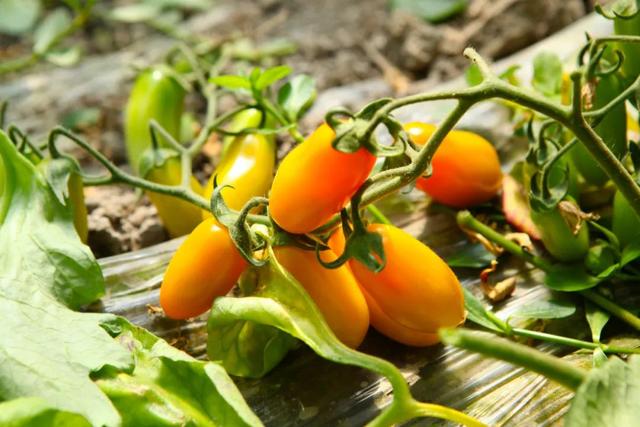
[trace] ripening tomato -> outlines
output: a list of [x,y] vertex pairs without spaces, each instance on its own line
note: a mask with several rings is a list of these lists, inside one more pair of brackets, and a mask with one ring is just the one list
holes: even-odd
[[[315,252],[289,246],[281,246],[274,249],[277,260],[306,290],[319,308],[329,326],[338,338],[346,345],[352,348],[357,348],[365,337],[369,324],[369,312],[366,302],[358,285],[349,268],[345,265],[335,269],[328,269],[322,266],[317,259]],[[322,252],[323,260],[328,261],[333,261],[337,257],[330,249]]]
[[[273,139],[260,134],[245,134],[234,139],[223,156],[216,170],[209,179],[204,194],[205,198],[210,199],[214,189],[214,181],[219,186],[228,185],[234,188],[227,188],[222,191],[223,198],[228,207],[235,210],[240,210],[248,200],[255,196],[265,196],[271,184],[275,167],[275,145]],[[211,212],[205,211],[205,218],[211,216]]]
[[[157,209],[158,215],[169,234],[173,238],[185,235],[191,232],[202,221],[203,210],[191,203],[173,196],[150,191],[146,191],[147,195]],[[162,164],[145,169],[143,160],[142,174],[144,178],[156,183],[167,185],[175,186],[180,184],[182,179],[182,168],[180,159],[178,156],[166,158]],[[195,193],[200,194],[204,193],[202,187],[195,177],[191,176],[190,181],[191,188]]]
[[[502,177],[499,158],[495,149],[490,142],[478,135],[471,132],[456,130],[452,130],[446,137],[438,148],[432,160],[432,175],[428,178],[419,178],[416,183],[416,187],[428,194],[439,203],[457,208],[465,208],[487,202],[496,196],[501,187]],[[424,145],[436,129],[434,125],[418,122],[406,123],[404,128],[413,142],[418,145]]]
[[276,173],[270,195],[270,213],[274,221],[285,230],[292,233],[308,233],[322,225],[343,208],[368,177],[375,163],[376,157],[362,147],[354,153],[344,153],[335,149],[331,146],[336,134],[327,124],[323,124],[284,158]]
[[[442,327],[453,327],[463,322],[465,317],[462,289],[458,279],[445,262],[425,245],[397,227],[380,224],[373,224],[368,227],[369,231],[379,233],[382,237],[387,262],[382,272],[374,273],[356,260],[351,260],[349,264],[368,304],[372,326],[381,333],[396,341],[413,346],[425,346],[435,344],[440,341],[436,331]],[[328,243],[334,251],[341,252],[344,247],[344,237],[341,231],[334,233]]]
[[219,225],[214,219],[210,218],[200,223],[180,246],[168,265],[160,291],[160,303],[166,315],[174,319],[184,319],[197,316],[209,310],[215,298],[226,294],[232,289],[247,265],[232,241],[227,230]]

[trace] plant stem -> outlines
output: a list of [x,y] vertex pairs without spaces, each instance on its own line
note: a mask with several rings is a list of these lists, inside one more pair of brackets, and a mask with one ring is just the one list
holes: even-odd
[[584,290],[579,293],[592,302],[608,311],[615,316],[628,324],[637,330],[640,330],[640,318],[639,318],[629,311],[621,307],[612,301],[606,298],[595,291],[591,290]]
[[385,224],[390,225],[392,224],[390,220],[374,205],[370,203],[367,207],[367,209],[377,223]]
[[586,371],[558,358],[549,355],[524,345],[519,344],[481,332],[459,329],[440,329],[439,334],[444,343],[505,361],[531,370],[547,377],[572,390],[576,390],[586,377]]
[[469,211],[460,211],[457,215],[457,222],[461,228],[473,231],[480,234],[495,243],[502,247],[509,252],[519,257],[546,272],[550,270],[552,266],[549,262],[540,257],[534,255],[526,250],[521,246],[514,242],[507,239],[501,234],[473,217]]
[[554,343],[578,348],[591,350],[599,348],[603,350],[606,353],[629,354],[640,354],[640,349],[636,348],[629,348],[613,346],[585,341],[557,335],[525,329],[517,328],[512,328],[510,332],[514,335],[546,342]]

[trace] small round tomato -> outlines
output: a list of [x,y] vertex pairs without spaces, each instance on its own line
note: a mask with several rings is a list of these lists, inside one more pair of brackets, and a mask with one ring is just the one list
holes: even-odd
[[209,310],[215,298],[227,294],[235,284],[247,265],[232,241],[226,229],[221,227],[214,219],[210,218],[200,223],[185,240],[174,255],[167,268],[160,291],[160,303],[166,315],[174,319],[184,319],[197,316]]
[[[427,178],[419,178],[416,183],[416,187],[428,194],[439,203],[457,208],[465,208],[487,202],[496,196],[501,187],[502,177],[498,155],[492,144],[480,136],[471,132],[452,130],[446,137],[438,148],[432,160],[432,175]],[[403,126],[414,144],[424,145],[436,129],[434,125],[417,122],[411,122]]]
[[[278,261],[305,289],[312,298],[322,313],[327,323],[338,338],[346,345],[352,348],[357,348],[365,337],[369,324],[369,311],[366,302],[358,285],[349,268],[345,265],[335,269],[328,269],[322,266],[317,259],[315,252],[289,246],[275,247],[275,254]],[[322,252],[323,260],[328,261],[334,260],[336,256],[330,249]]]
[[[465,317],[462,289],[457,277],[444,261],[425,245],[397,227],[381,224],[371,224],[367,230],[381,234],[387,264],[380,273],[373,272],[356,260],[351,260],[349,264],[368,304],[372,326],[381,333],[396,341],[413,346],[425,346],[434,344],[439,341],[437,330],[442,327],[453,327],[463,322]],[[341,250],[344,245],[344,238],[340,230],[330,238],[329,245],[336,250]]]
[[375,163],[376,157],[363,147],[353,153],[344,153],[335,149],[331,146],[336,134],[327,124],[323,124],[304,141],[290,152],[283,160],[276,173],[270,195],[270,213],[273,219],[280,227],[289,232],[301,234],[310,232],[322,225],[343,208],[368,177]]

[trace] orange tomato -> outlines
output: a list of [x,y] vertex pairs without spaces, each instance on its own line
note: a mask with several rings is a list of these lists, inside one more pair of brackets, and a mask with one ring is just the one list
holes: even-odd
[[276,173],[270,195],[270,213],[274,221],[286,231],[300,234],[310,232],[322,225],[343,208],[369,175],[375,163],[375,156],[364,148],[352,153],[343,153],[333,148],[331,144],[335,137],[335,133],[327,124],[323,124],[304,141],[289,153],[283,160]]
[[[381,234],[387,263],[380,273],[372,272],[356,260],[351,260],[349,264],[368,304],[372,326],[381,333],[396,341],[413,346],[426,346],[440,342],[437,333],[438,328],[456,326],[465,320],[464,303],[461,286],[457,278],[445,262],[426,246],[405,232],[391,225],[371,224],[367,230]],[[340,229],[329,239],[329,245],[335,252],[341,252],[344,247],[344,236]]]
[[[439,203],[458,208],[464,208],[484,203],[495,197],[501,187],[502,177],[498,155],[492,144],[480,136],[471,132],[452,130],[446,137],[438,148],[432,160],[432,175],[428,178],[419,178],[416,183],[416,187],[428,194]],[[405,124],[405,129],[412,141],[418,145],[424,145],[436,129],[434,125],[417,122],[413,122]]]
[[[364,297],[348,267],[344,265],[336,269],[326,269],[318,262],[315,252],[289,246],[274,247],[277,260],[302,285],[312,298],[322,313],[327,323],[338,338],[346,345],[352,348],[357,348],[365,337],[369,324],[369,311]],[[328,261],[333,260],[337,256],[331,251],[323,251],[323,260]]]
[[207,311],[211,306],[215,298],[227,294],[235,284],[247,265],[232,241],[227,230],[219,225],[214,219],[210,218],[200,223],[185,240],[172,258],[166,271],[160,291],[160,303],[166,315],[174,319],[184,319],[197,316]]

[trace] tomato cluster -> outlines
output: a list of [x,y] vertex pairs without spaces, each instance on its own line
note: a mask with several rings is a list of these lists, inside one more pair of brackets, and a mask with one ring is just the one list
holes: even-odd
[[[291,245],[277,245],[274,249],[275,258],[307,291],[323,314],[328,325],[342,342],[354,348],[360,345],[370,324],[381,333],[399,342],[414,346],[431,345],[438,342],[438,328],[456,326],[465,320],[462,286],[448,265],[424,244],[392,225],[370,224],[366,231],[380,235],[386,262],[380,272],[373,272],[356,259],[331,270],[322,264],[336,260],[345,250],[346,242],[341,228],[333,231],[327,243],[330,248],[319,253]],[[238,210],[252,196],[269,193],[269,215],[278,228],[293,235],[308,234],[322,226],[343,209],[369,176],[377,158],[363,147],[349,153],[339,151],[331,145],[336,135],[330,126],[323,124],[283,159],[272,181],[274,154],[273,141],[260,135],[240,135],[226,150],[214,176],[217,184],[231,184],[235,190],[225,194],[224,199],[228,206]],[[201,314],[210,308],[215,298],[228,293],[248,265],[233,244],[227,230],[209,217],[188,236],[171,260],[161,288],[161,305],[169,317],[183,319]],[[469,132],[453,131],[446,138],[433,159],[433,176],[420,179],[418,186],[440,202],[459,207],[482,203],[494,197],[499,190],[502,174],[495,149],[484,139]],[[436,127],[412,122],[405,128],[415,144],[424,144]],[[205,193],[209,197],[213,190],[213,177]],[[462,175],[452,179],[451,170]],[[469,158],[479,158],[474,162],[465,162]]]

